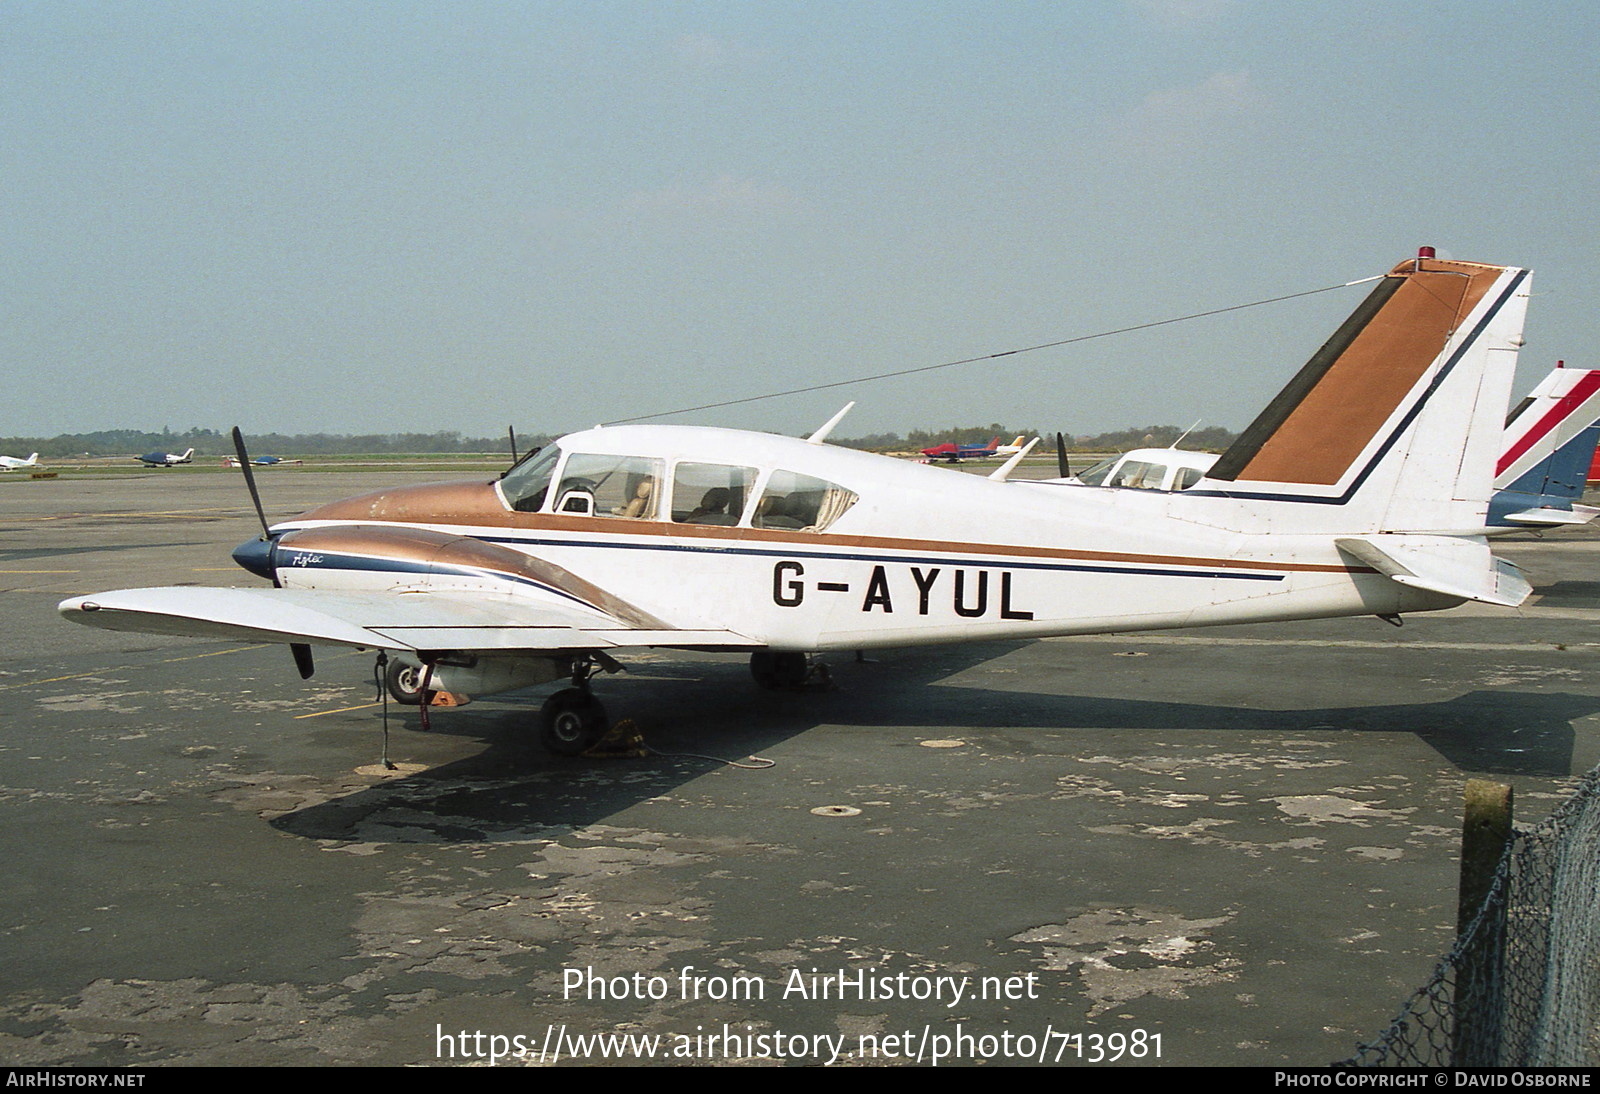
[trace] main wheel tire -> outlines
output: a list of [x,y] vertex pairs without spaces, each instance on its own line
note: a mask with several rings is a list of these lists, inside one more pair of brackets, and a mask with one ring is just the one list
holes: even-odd
[[540,738],[545,748],[553,754],[564,756],[578,756],[595,745],[605,734],[609,726],[604,706],[590,693],[578,688],[567,688],[556,693],[547,700],[540,711]]
[[805,682],[810,670],[804,653],[794,652],[758,651],[751,656],[750,669],[753,677],[760,687],[770,690],[791,690],[800,688]]
[[385,684],[389,694],[397,703],[419,707],[422,703],[422,685],[425,670],[421,667],[397,660],[391,659],[385,671]]

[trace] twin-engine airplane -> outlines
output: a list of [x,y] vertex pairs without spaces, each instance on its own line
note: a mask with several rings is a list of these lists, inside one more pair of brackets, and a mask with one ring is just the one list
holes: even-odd
[[310,675],[312,643],[382,650],[421,670],[420,690],[484,695],[569,677],[541,710],[542,737],[555,752],[579,753],[605,733],[607,718],[589,677],[631,647],[746,651],[762,685],[799,684],[815,651],[1363,615],[1397,622],[1402,613],[1446,609],[1470,600],[1515,607],[1532,591],[1513,566],[1494,558],[1482,534],[1527,301],[1528,273],[1519,269],[1438,259],[1428,252],[1395,268],[1196,486],[1178,493],[1006,480],[1014,461],[985,479],[823,444],[839,415],[807,440],[708,428],[629,425],[572,433],[525,459],[498,480],[398,488],[330,504],[274,526],[233,553],[239,564],[274,583],[271,589],[160,588],[93,594],[61,603],[66,618],[104,628],[290,643],[303,674]]

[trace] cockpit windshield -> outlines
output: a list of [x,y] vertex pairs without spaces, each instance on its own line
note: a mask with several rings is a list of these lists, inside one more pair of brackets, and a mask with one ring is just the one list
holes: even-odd
[[1099,486],[1104,484],[1104,480],[1122,457],[1118,455],[1102,460],[1076,476],[1081,483],[1092,486]]
[[552,444],[512,469],[499,483],[501,494],[511,509],[521,512],[537,512],[542,508],[551,479],[561,455],[560,449]]

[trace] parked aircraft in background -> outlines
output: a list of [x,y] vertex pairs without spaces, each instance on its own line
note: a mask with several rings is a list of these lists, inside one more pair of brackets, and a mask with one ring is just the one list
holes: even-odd
[[26,468],[38,467],[38,453],[34,452],[27,459],[5,456],[0,456],[0,472],[8,472]]
[[1198,483],[1220,456],[1216,454],[1169,448],[1159,449],[1137,449],[1100,461],[1074,477],[1080,484],[1094,486],[1123,487],[1170,491],[1183,491]]
[[[942,460],[953,463],[966,459],[992,458],[998,453],[1000,437],[996,436],[986,443],[959,444],[953,441],[921,450],[921,454],[931,461]],[[1016,442],[1020,446],[1021,438]]]
[[822,444],[842,413],[806,440],[703,427],[619,426],[566,435],[495,480],[394,488],[327,505],[267,528],[233,557],[275,588],[140,588],[75,597],[59,605],[67,619],[104,628],[287,643],[303,676],[313,671],[311,643],[373,649],[420,674],[419,694],[485,695],[567,678],[539,714],[543,739],[555,752],[579,753],[608,728],[590,679],[617,666],[611,654],[641,647],[744,651],[763,686],[801,683],[813,652],[1359,615],[1397,622],[1403,613],[1450,608],[1469,600],[1515,607],[1532,591],[1515,567],[1494,558],[1483,531],[1528,295],[1526,270],[1437,259],[1427,250],[1381,277],[1373,293],[1198,483],[1185,492],[1091,489],[1076,484],[1008,482],[1006,467],[985,478]]
[[[1600,370],[1567,369],[1559,365],[1510,414],[1502,433],[1494,495],[1487,514],[1487,528],[1496,533],[1584,524],[1600,515],[1600,509],[1577,504],[1585,486],[1584,477],[1600,443]],[[1070,479],[1084,485],[1178,491],[1191,489],[1221,457],[1215,454],[1170,448],[1136,449],[1101,461]]]
[[[249,462],[253,465],[266,467],[275,466],[298,466],[303,464],[303,460],[295,459],[291,460],[276,456],[262,456],[251,458]],[[222,461],[225,467],[235,468],[241,466],[238,457],[232,456],[225,456]]]
[[1489,508],[1489,525],[1511,528],[1555,528],[1586,523],[1600,515],[1600,509],[1578,504],[1585,488],[1588,469],[1596,458],[1600,435],[1600,370],[1566,369],[1559,364],[1513,411],[1506,422],[1503,450],[1496,466],[1495,493]]
[[138,461],[148,466],[167,467],[192,463],[194,448],[189,448],[181,455],[157,451],[134,457]]

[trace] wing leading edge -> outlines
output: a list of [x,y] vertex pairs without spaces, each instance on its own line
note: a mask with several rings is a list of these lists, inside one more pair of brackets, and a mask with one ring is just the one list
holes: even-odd
[[445,650],[562,652],[630,647],[759,648],[763,645],[733,631],[636,627],[594,612],[465,591],[432,590],[412,593],[286,589],[248,589],[161,587],[100,593],[66,600],[58,608],[66,619],[104,629],[265,642],[326,644],[413,652]]

